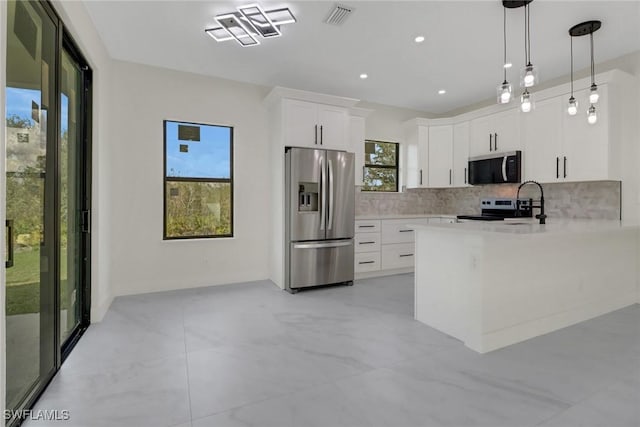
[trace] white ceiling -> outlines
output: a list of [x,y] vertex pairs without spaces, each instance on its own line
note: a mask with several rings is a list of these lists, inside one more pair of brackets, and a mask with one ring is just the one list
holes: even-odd
[[[107,1],[85,0],[86,6],[110,54],[118,59],[270,86],[282,86],[350,97],[434,113],[442,113],[496,96],[495,88],[502,80],[502,6],[500,1],[345,1],[340,3],[356,8],[341,27],[322,23],[335,3],[331,1],[262,1],[263,8],[289,7],[298,19],[298,23],[282,26],[283,37],[264,40],[260,46],[244,48],[234,41],[216,42],[204,33],[205,28],[216,26],[213,16],[231,11],[252,1]],[[586,20],[600,19],[604,26],[594,35],[596,60],[600,62],[640,50],[640,1],[552,1],[536,0],[531,5],[532,62],[539,67],[542,82],[569,74],[569,27]],[[523,8],[507,10],[508,40],[508,59],[515,64],[508,74],[508,80],[517,85],[519,70],[524,61]],[[574,39],[575,67],[579,69],[589,66],[589,37]],[[421,45],[412,41],[417,34],[427,38]],[[360,73],[367,73],[370,77],[364,81],[359,78]],[[448,91],[444,96],[436,94],[441,87]]]

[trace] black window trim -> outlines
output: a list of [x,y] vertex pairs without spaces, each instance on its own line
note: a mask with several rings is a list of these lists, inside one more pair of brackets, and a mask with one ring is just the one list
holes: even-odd
[[[200,123],[177,120],[165,119],[163,122],[163,240],[181,240],[204,239],[229,238],[233,238],[235,229],[234,226],[234,135],[235,131],[234,126],[205,123]],[[230,183],[230,227],[231,233],[226,234],[208,235],[178,236],[167,236],[167,182],[199,182],[226,183]],[[228,179],[224,178],[199,178],[167,177],[167,122],[190,125],[224,127],[230,129],[230,176]]]
[[[393,166],[389,165],[370,164],[365,161],[364,165],[365,171],[367,168],[390,169],[395,169],[395,190],[390,192],[399,192],[399,157],[400,145],[398,142],[375,140],[369,139],[365,139],[365,147],[367,143],[376,143],[395,144],[395,163]],[[389,192],[391,191],[375,190],[365,190],[363,187],[362,191],[374,193],[379,192]],[[365,154],[365,159],[367,158]],[[364,182],[364,175],[363,180]],[[366,155],[366,149],[365,152]]]

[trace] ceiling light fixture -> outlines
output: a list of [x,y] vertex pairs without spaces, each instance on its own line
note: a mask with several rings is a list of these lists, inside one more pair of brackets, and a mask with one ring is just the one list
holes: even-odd
[[[591,77],[591,82],[589,98],[590,106],[587,112],[587,119],[589,124],[595,124],[597,121],[597,114],[595,106],[599,99],[598,89],[595,80],[594,44],[593,41],[593,33],[601,28],[601,21],[595,20],[583,22],[572,27],[569,31],[570,37],[578,37],[586,35],[590,35]],[[573,88],[572,90],[572,97],[569,99],[573,98]],[[572,87],[573,85],[573,76],[572,78]],[[577,111],[577,104],[576,106],[576,113]]]
[[538,72],[536,67],[531,62],[530,17],[529,4],[534,0],[525,0],[513,1],[503,0],[502,3],[505,8],[513,9],[523,7],[524,9],[524,25],[525,57],[525,67],[521,70],[520,77],[520,87],[526,88],[525,89],[520,98],[521,102],[521,111],[526,113],[532,111],[533,107],[533,98],[528,89],[538,83]]
[[441,95],[446,94],[446,90],[442,89],[438,91],[438,95],[439,94]]
[[363,74],[360,74],[360,79],[367,79],[368,77],[369,76],[365,73],[361,73]]
[[421,36],[416,36],[414,40],[417,43],[421,43],[425,41],[425,37],[420,35]]
[[512,86],[508,83],[507,78],[507,42],[506,38],[507,34],[506,27],[506,7],[503,7],[503,48],[504,57],[503,61],[504,79],[502,84],[498,85],[497,90],[497,100],[499,104],[506,104],[510,102],[512,98]]
[[262,7],[257,4],[252,4],[247,6],[237,7],[238,11],[230,13],[218,15],[215,18],[220,26],[212,28],[205,29],[206,33],[219,42],[235,39],[242,46],[254,46],[260,44],[259,37],[264,38],[269,38],[281,36],[280,26],[296,22],[295,17],[288,8],[284,8],[265,11]]

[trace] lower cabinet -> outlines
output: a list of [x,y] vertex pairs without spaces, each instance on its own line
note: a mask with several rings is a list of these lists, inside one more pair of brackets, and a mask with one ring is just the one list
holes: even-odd
[[415,244],[413,243],[389,244],[383,245],[381,249],[381,268],[384,270],[403,268],[414,267],[414,258]]
[[354,270],[356,274],[360,273],[360,277],[369,277],[373,276],[409,272],[414,269],[415,255],[415,243],[414,230],[407,224],[422,224],[446,222],[456,222],[454,217],[423,217],[421,218],[378,219],[356,220],[354,244],[355,248],[355,261]]

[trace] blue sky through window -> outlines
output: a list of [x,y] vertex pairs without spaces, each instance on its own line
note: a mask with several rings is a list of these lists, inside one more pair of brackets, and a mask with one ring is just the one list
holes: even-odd
[[[173,122],[166,121],[165,125],[166,139],[166,172],[168,177],[197,178],[230,178],[231,170],[231,127]],[[200,128],[200,142],[178,140],[178,126],[180,125],[196,126]],[[187,145],[187,152],[180,152],[181,145]]]
[[[37,90],[8,87],[6,89],[6,117],[16,116],[28,120],[31,125],[35,124],[32,118],[32,102],[37,103],[41,108],[41,92]],[[61,102],[61,132],[65,132],[68,128],[68,97],[62,93]]]

